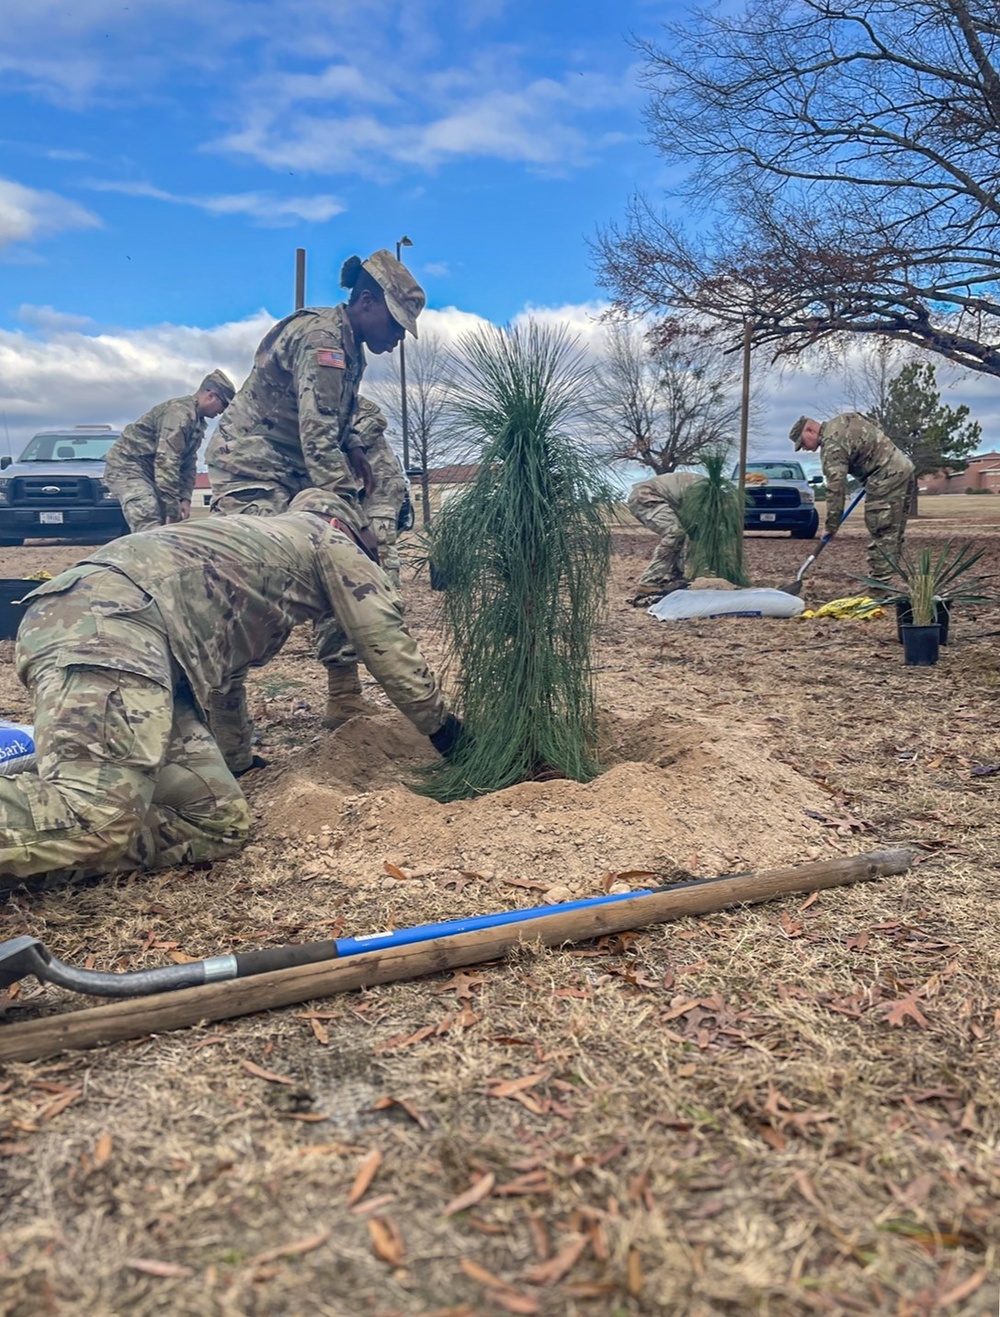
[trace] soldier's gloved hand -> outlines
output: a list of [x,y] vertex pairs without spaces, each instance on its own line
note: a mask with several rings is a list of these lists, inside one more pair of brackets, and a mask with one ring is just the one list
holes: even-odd
[[350,447],[346,453],[353,475],[363,484],[365,496],[370,496],[374,492],[376,483],[373,470],[364,450],[359,447]]
[[464,726],[460,719],[453,714],[449,713],[444,723],[437,731],[431,734],[429,738],[434,746],[443,757],[450,758],[457,747],[464,734]]

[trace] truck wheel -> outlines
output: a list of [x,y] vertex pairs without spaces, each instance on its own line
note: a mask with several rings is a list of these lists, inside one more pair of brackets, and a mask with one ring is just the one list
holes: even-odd
[[805,527],[796,528],[791,531],[791,537],[795,539],[814,539],[818,533],[819,525],[819,515],[814,511],[811,518]]

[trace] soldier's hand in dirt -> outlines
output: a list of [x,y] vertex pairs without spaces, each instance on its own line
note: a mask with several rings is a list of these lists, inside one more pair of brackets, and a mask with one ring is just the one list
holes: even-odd
[[370,463],[363,449],[356,447],[347,450],[347,457],[354,476],[363,484],[365,495],[370,498],[375,489],[375,477]]
[[434,746],[443,757],[450,759],[464,737],[464,726],[460,719],[453,714],[449,713],[445,721],[437,731],[431,734],[429,738]]

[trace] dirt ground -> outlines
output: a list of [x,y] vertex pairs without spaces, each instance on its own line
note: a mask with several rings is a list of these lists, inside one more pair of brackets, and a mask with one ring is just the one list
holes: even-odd
[[[1000,942],[997,937],[1000,608],[959,608],[937,668],[904,668],[893,620],[658,622],[627,602],[654,538],[621,528],[597,652],[605,773],[588,785],[548,780],[446,807],[414,794],[406,783],[432,751],[372,687],[379,715],[322,733],[322,680],[303,629],[252,683],[264,770],[244,778],[257,826],[244,853],[208,868],[137,875],[13,898],[0,906],[0,939],[31,932],[72,962],[119,970],[288,941],[347,935],[630,887],[907,845],[919,858],[910,875],[671,924],[568,950],[525,949],[514,960],[4,1069],[0,1075],[0,1312],[7,1314],[329,1314],[335,1317],[439,1317],[886,1313],[901,1317],[984,1317],[997,1311],[1000,1237]],[[998,499],[926,499],[913,543],[970,535],[987,548],[986,570],[1000,572]],[[865,539],[847,527],[810,577],[810,603],[856,593]],[[750,572],[767,585],[790,578],[811,546],[782,537],[748,537]],[[82,1002],[30,980],[0,1004],[1,1027]],[[80,547],[32,545],[0,552],[0,576],[57,570],[83,555]],[[435,595],[410,574],[405,584],[412,627],[431,658],[441,657]],[[3,643],[0,705],[7,716],[30,716]]]

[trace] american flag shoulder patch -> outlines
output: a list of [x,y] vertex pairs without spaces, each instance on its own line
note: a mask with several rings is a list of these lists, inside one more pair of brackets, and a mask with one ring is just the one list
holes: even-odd
[[344,352],[342,350],[330,349],[318,349],[316,353],[316,361],[318,366],[331,367],[339,369],[345,369],[346,365]]

